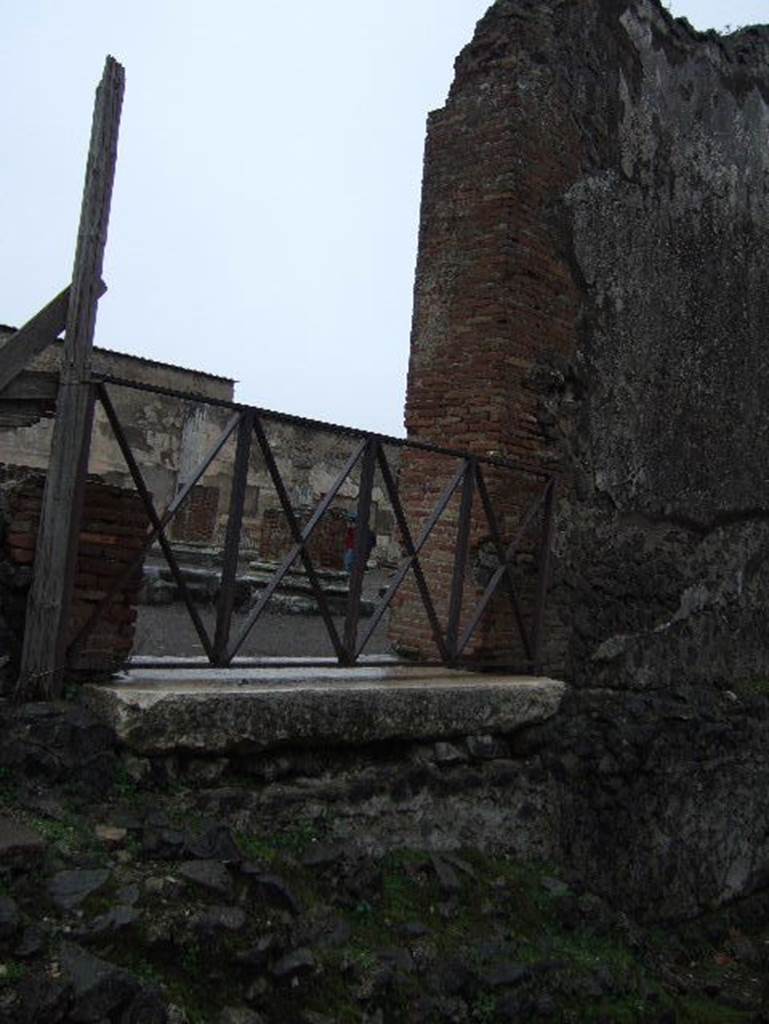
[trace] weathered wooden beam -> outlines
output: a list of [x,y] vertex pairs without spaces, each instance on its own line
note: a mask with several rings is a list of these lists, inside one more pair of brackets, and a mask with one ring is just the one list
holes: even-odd
[[18,374],[14,380],[6,386],[0,395],[0,409],[4,408],[4,404],[9,401],[17,402],[24,401],[55,402],[59,386],[59,377],[56,372],[24,371]]
[[45,417],[49,418],[54,415],[59,383],[58,374],[32,371],[22,371],[5,389],[0,396],[0,429],[12,429],[34,425]]
[[46,416],[53,417],[53,410],[48,411],[37,402],[16,402],[12,401],[0,403],[0,429],[5,430],[33,426]]
[[[69,285],[24,325],[9,336],[0,347],[0,397],[7,398],[7,387],[24,371],[31,361],[55,341],[66,326],[70,289]],[[98,291],[99,299],[107,290],[107,285],[99,280]]]
[[20,676],[16,694],[23,699],[50,699],[61,695],[76,557],[95,398],[90,378],[94,334],[117,153],[117,145],[124,84],[124,69],[109,56],[96,95],[61,366],[58,404],[35,555],[34,576],[28,602]]
[[10,336],[0,350],[0,394],[26,368],[30,361],[52,343],[65,328],[68,308],[70,288],[68,286],[23,326]]

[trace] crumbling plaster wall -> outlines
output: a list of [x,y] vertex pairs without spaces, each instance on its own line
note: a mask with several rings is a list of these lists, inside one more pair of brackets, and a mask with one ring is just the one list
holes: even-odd
[[[686,22],[674,21],[656,0],[497,0],[478,25],[475,36],[456,61],[456,76],[445,108],[431,115],[428,129],[406,422],[410,435],[504,453],[562,471],[548,627],[550,667],[577,681],[651,686],[686,677],[726,679],[769,670],[765,623],[769,589],[769,468],[767,457],[769,371],[769,27],[745,29],[729,37],[696,33]],[[395,630],[409,641],[408,607]]]
[[[359,439],[286,422],[266,420],[263,426],[295,510],[307,517],[326,494],[331,491],[350,456],[360,443]],[[398,560],[401,554],[400,541],[389,498],[378,470],[373,483],[369,525],[376,537],[376,547],[372,555],[377,561],[389,564]],[[280,504],[260,455],[254,454],[248,482],[258,489],[252,515],[255,527],[262,527],[265,512],[280,510]],[[333,508],[349,514],[355,514],[359,492],[360,462],[339,489]],[[400,463],[400,448],[385,445],[387,458],[393,477],[397,479]],[[344,539],[334,562],[326,560],[328,568],[342,568]],[[284,553],[291,545],[287,524],[281,532],[285,537]],[[274,541],[270,548],[275,552]]]
[[[158,507],[163,509],[175,492],[180,469],[187,461],[202,458],[211,435],[218,431],[219,411],[154,394],[113,386],[110,393],[128,440]],[[134,381],[222,400],[233,400],[233,381],[99,348],[94,350],[94,368],[96,372]],[[47,469],[54,421],[48,417],[33,426],[1,431],[0,436],[0,462],[9,465],[21,465],[36,469]],[[96,405],[89,471],[115,486],[132,487],[132,480],[103,411]],[[56,372],[61,354],[61,344],[55,344],[44,351],[29,367],[34,371]],[[212,475],[220,470],[212,467]]]
[[[129,443],[159,511],[164,510],[177,491],[209,451],[233,414],[231,409],[113,385],[109,391]],[[331,488],[357,442],[350,438],[293,423],[265,419],[264,427],[294,508],[301,511],[314,507]],[[203,475],[170,527],[171,538],[217,551],[224,545],[235,454],[234,434]],[[229,379],[99,348],[94,350],[94,370],[99,373],[216,400],[233,401],[234,383]],[[272,482],[254,441],[250,463],[240,551],[257,558],[266,514],[281,508]],[[45,417],[31,427],[0,430],[0,464],[47,469],[54,419]],[[115,486],[133,488],[132,480],[105,414],[97,404],[88,472]],[[399,553],[390,503],[378,477],[374,487],[371,525],[377,535],[377,554],[380,560],[392,561]],[[359,469],[355,470],[340,490],[335,507],[354,512],[358,491]],[[49,372],[57,370],[61,345],[50,346],[29,368]],[[387,450],[393,474],[398,474],[398,449]],[[285,551],[292,545],[285,527]],[[344,550],[340,544],[339,564]],[[0,327],[0,343],[5,332]]]

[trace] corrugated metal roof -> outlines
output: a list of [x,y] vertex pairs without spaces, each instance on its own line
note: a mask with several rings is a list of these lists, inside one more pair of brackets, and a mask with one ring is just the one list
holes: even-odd
[[[177,370],[232,384],[236,383],[235,379],[201,370],[144,357],[98,346],[94,346],[95,351],[118,356],[132,360],[146,365],[150,365]],[[63,344],[63,340],[57,339],[59,343]]]

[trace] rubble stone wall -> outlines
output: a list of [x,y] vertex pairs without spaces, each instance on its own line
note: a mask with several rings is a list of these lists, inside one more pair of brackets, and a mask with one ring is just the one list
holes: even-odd
[[[749,678],[769,670],[764,621],[769,592],[769,476],[767,472],[769,291],[769,27],[750,27],[726,37],[698,32],[671,17],[657,0],[591,0],[571,5],[549,0],[498,0],[479,23],[473,41],[460,53],[447,105],[429,116],[406,416],[409,436],[506,455],[562,474],[549,605],[547,661],[551,670],[577,682],[661,686],[682,678]],[[411,594],[397,611],[392,635],[399,645],[428,652]],[[530,495],[525,476],[512,496],[498,489],[509,536]],[[411,509],[424,502],[420,463],[405,461],[401,482]],[[506,635],[487,629],[485,643],[493,645]],[[439,570],[449,556],[436,553]]]
[[[765,685],[740,694],[708,685],[684,685],[657,694],[589,688],[533,689],[525,716],[501,693],[472,687],[474,700],[489,707],[483,733],[473,731],[478,720],[466,693],[448,690],[442,701],[413,689],[405,699],[385,682],[342,695],[298,689],[291,701],[236,701],[195,699],[170,689],[147,706],[128,695],[115,702],[116,687],[83,687],[82,697],[92,711],[115,727],[136,775],[194,787],[204,816],[230,814],[240,830],[257,832],[262,822],[277,832],[298,822],[324,821],[330,843],[356,848],[373,860],[388,850],[429,848],[437,852],[483,849],[554,865],[637,918],[650,922],[695,917],[748,895],[766,900],[769,847],[769,702]],[[268,724],[244,740],[244,716]],[[0,747],[0,762],[14,753],[14,743]]]

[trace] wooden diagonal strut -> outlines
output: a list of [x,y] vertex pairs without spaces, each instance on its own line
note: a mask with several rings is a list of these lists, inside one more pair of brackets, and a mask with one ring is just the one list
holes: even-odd
[[[4,400],[12,398],[11,387],[28,366],[31,361],[55,341],[66,326],[69,303],[70,289],[69,285],[20,328],[12,334],[0,349],[0,397]],[[108,290],[103,281],[99,281],[95,296],[100,299]]]
[[67,287],[25,324],[10,337],[0,350],[0,394],[27,367],[30,361],[52,343],[66,326],[70,289]]
[[90,380],[92,347],[117,154],[117,145],[124,84],[124,69],[109,56],[96,96],[76,252],[69,298],[56,418],[36,548],[34,576],[27,607],[25,631],[17,696],[23,699],[56,697],[62,693],[66,643],[71,611],[77,542],[80,527],[92,421],[94,395]]

